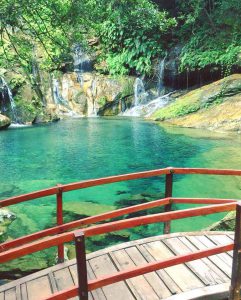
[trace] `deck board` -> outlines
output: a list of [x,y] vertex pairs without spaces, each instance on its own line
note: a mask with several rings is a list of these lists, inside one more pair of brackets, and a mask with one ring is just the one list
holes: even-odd
[[[166,299],[170,300],[181,299],[195,299],[203,295],[203,299],[223,299],[224,295],[227,295],[230,282],[230,278],[232,261],[232,252],[216,255],[183,264],[170,267],[133,278],[94,290],[89,295],[89,300],[151,300]],[[102,275],[107,275],[136,266],[140,266],[147,263],[189,253],[232,242],[233,238],[233,234],[229,232],[192,232],[190,233],[178,233],[152,237],[125,243],[110,247],[87,255],[87,265],[88,279],[95,279]],[[0,287],[0,300],[40,300],[56,292],[70,287],[77,284],[77,269],[75,260],[71,260],[66,262],[41,271],[6,284]],[[77,300],[79,297],[75,297],[70,300]]]
[[[157,295],[148,282],[145,278],[144,276],[138,276],[133,278],[126,280],[128,287],[132,290],[134,295],[137,300],[139,300],[143,299],[143,295],[146,294],[146,300],[157,300],[159,299]],[[112,258],[119,270],[126,270],[126,269],[135,267],[135,265],[131,258],[125,250],[117,250],[119,251],[111,252],[110,254]]]
[[[180,264],[175,266],[169,267],[165,269],[166,271],[169,275],[176,283],[182,291],[186,291],[195,288],[199,288],[204,286],[204,285],[200,279],[185,265],[184,264]],[[154,241],[156,242],[148,243],[144,245],[149,252],[156,260],[160,260],[167,259],[171,257],[176,256],[160,241]]]
[[[145,274],[144,277],[151,286],[152,288],[155,292],[158,297],[158,299],[164,299],[172,295],[170,291],[161,279],[155,272],[150,272],[152,273]],[[134,262],[136,266],[139,265],[145,264],[148,262],[144,257],[137,247],[130,247],[126,249],[126,251],[131,258],[133,262]]]
[[[164,283],[170,291],[172,295],[175,294],[180,293],[181,291],[181,290],[177,285],[175,282],[169,275],[166,271],[167,270],[164,269],[156,271],[156,273],[159,277]],[[141,245],[138,247],[149,263],[150,262],[156,261],[155,260],[145,248],[143,245]]]

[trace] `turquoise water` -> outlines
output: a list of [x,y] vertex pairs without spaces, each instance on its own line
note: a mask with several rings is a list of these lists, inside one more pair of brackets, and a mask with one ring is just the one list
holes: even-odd
[[[166,167],[168,166],[187,167],[241,168],[241,157],[240,152],[241,140],[239,136],[228,134],[221,134],[204,131],[160,126],[155,123],[137,119],[126,119],[90,118],[68,120],[43,126],[7,130],[0,133],[0,168],[1,172],[0,191],[0,199],[53,186],[59,183],[66,183],[94,178]],[[86,202],[97,203],[102,211],[112,209],[117,201],[140,197],[141,192],[154,198],[164,192],[164,177],[156,177],[151,179],[139,180],[124,182],[67,193],[63,196],[65,208],[78,207],[78,212],[86,210]],[[233,177],[189,175],[189,176],[175,176],[174,189],[174,196],[205,197],[241,198],[241,180],[237,177]],[[17,214],[17,218],[12,224],[9,229],[10,236],[15,237],[48,227],[55,219],[55,197],[48,197],[13,206],[8,208]],[[178,221],[173,222],[171,231],[189,231],[206,227],[220,218],[223,214]],[[156,233],[160,232],[160,225],[150,225],[149,229]]]

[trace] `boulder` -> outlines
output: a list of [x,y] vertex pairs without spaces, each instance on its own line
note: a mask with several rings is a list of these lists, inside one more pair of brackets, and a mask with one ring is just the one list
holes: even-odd
[[5,129],[10,126],[11,122],[9,118],[5,116],[0,114],[0,130]]
[[152,116],[153,119],[170,123],[174,125],[185,127],[200,128],[222,131],[236,131],[241,132],[241,74],[234,74],[223,79],[189,92],[177,98],[167,106],[155,112]]

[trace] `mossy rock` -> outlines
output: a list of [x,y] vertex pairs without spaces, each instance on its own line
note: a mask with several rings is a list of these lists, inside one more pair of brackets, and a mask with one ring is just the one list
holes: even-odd
[[221,220],[213,224],[207,228],[207,230],[214,231],[234,231],[235,229],[236,214],[233,210],[232,212],[230,212]]
[[167,106],[158,110],[152,115],[152,119],[163,121],[166,120],[173,119],[190,114],[196,112],[201,109],[210,107],[212,105],[216,105],[221,104],[224,100],[226,101],[230,97],[241,93],[241,74],[235,74],[230,76],[223,79],[202,87],[194,90],[178,98]]
[[56,258],[57,252],[56,248],[52,248],[43,251],[34,253],[30,255],[22,257],[0,265],[0,279],[8,279],[13,280],[41,270],[47,268],[56,264]]

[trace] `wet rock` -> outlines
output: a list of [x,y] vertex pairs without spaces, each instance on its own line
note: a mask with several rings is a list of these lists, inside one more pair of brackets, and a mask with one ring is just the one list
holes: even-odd
[[0,114],[0,130],[5,129],[9,127],[11,123],[11,120],[7,117],[3,115]]

